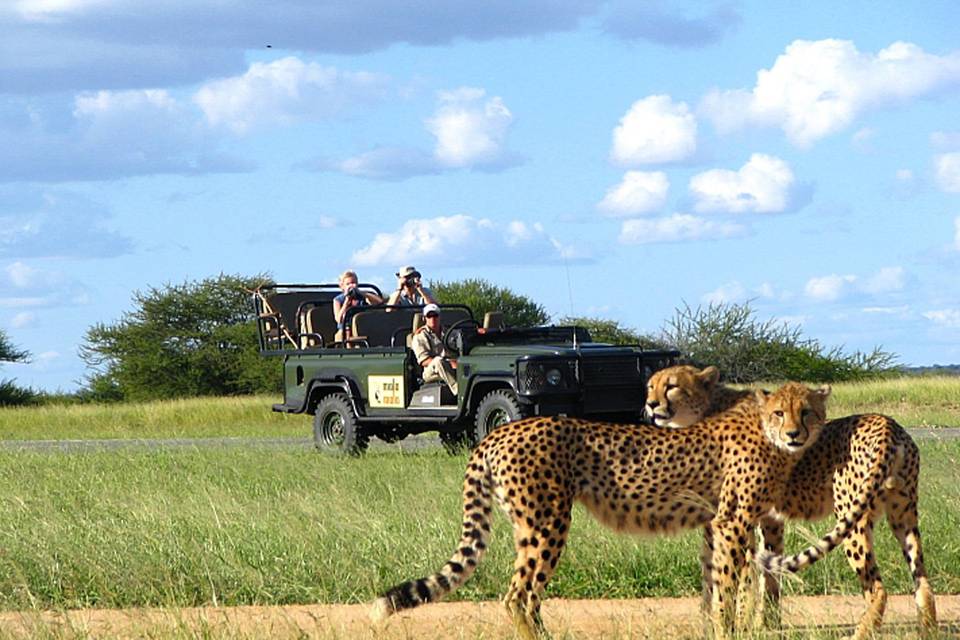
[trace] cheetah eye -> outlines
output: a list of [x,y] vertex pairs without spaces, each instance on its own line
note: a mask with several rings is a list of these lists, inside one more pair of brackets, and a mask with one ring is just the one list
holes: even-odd
[[782,410],[777,410],[773,412],[776,417],[783,418],[784,416],[784,411]]
[[678,388],[678,386],[674,384],[668,384],[666,387],[666,391],[670,391],[670,390]]

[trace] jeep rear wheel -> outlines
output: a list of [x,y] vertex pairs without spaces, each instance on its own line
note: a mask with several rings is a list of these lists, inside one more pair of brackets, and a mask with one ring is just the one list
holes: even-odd
[[313,422],[314,438],[315,447],[321,451],[343,453],[349,455],[358,455],[367,449],[368,437],[362,426],[359,425],[348,397],[342,393],[335,393],[326,396],[321,400],[317,407]]
[[502,425],[523,418],[526,414],[513,392],[506,389],[500,389],[489,392],[480,402],[477,409],[474,424],[474,439],[477,444],[490,432]]

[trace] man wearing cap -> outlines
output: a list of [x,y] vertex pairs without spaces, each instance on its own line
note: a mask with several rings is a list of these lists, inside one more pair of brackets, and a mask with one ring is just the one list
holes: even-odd
[[423,309],[425,324],[419,328],[412,340],[411,345],[416,359],[423,369],[423,382],[431,382],[441,380],[446,383],[455,396],[458,390],[455,369],[452,361],[444,356],[444,347],[441,339],[440,308],[434,303],[428,303]]
[[412,266],[403,266],[396,274],[398,281],[398,288],[390,296],[387,302],[388,305],[407,306],[418,306],[437,303],[431,291],[421,284],[421,274]]

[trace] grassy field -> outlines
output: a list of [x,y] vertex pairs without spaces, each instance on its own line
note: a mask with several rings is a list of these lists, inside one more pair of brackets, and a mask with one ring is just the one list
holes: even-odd
[[[311,430],[309,417],[271,412],[271,405],[282,398],[271,396],[247,396],[230,398],[209,398],[103,405],[50,405],[35,407],[0,409],[0,439],[12,440],[37,439],[166,438],[198,437],[307,436]],[[960,377],[910,377],[863,383],[835,384],[829,407],[830,415],[836,417],[859,413],[873,412],[891,415],[906,426],[960,426]]]
[[[466,456],[450,457],[438,450],[412,454],[376,453],[357,459],[322,456],[306,450],[196,448],[55,453],[0,451],[0,610],[59,608],[363,602],[392,584],[436,570],[449,556],[459,536],[461,479]],[[553,597],[591,598],[693,595],[699,591],[698,532],[672,538],[637,538],[611,534],[578,509],[569,546],[547,593]],[[960,593],[960,488],[956,480],[960,440],[921,442],[924,461],[920,510],[928,566],[936,592]],[[512,565],[512,537],[505,519],[496,515],[492,547],[477,573],[455,596],[462,599],[493,599],[503,595]],[[857,593],[857,580],[837,552],[785,588],[792,593]],[[912,583],[895,542],[884,524],[878,531],[878,557],[889,590],[910,592]],[[790,526],[789,548],[796,550],[833,523]]]

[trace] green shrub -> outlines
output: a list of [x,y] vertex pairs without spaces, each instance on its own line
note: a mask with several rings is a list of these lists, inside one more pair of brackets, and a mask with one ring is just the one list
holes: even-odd
[[542,325],[549,321],[549,316],[543,307],[527,297],[515,293],[504,287],[499,287],[483,279],[466,279],[464,280],[447,282],[441,281],[429,281],[429,287],[441,304],[463,304],[470,307],[478,321],[482,321],[484,314],[490,311],[499,311],[503,313],[506,326],[527,327]]

